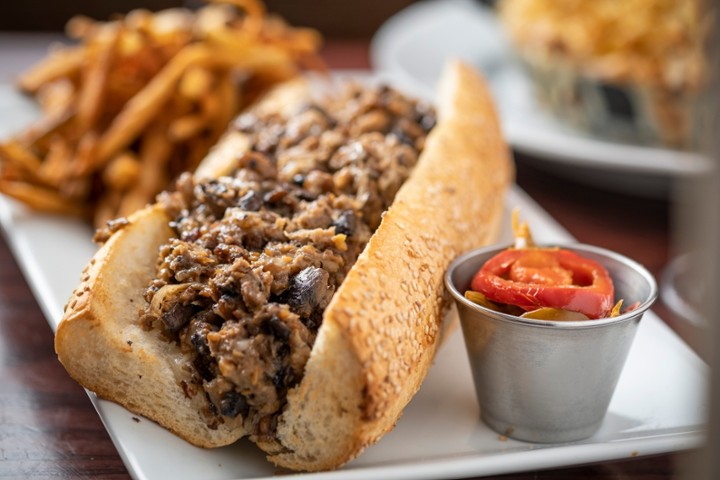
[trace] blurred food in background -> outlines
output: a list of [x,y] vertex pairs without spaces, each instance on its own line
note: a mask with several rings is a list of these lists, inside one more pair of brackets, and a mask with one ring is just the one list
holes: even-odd
[[[315,0],[309,1],[287,0],[264,0],[268,11],[279,13],[290,25],[301,25],[316,29],[322,33],[325,38],[344,39],[368,39],[382,23],[394,14],[417,1],[415,0]],[[0,30],[25,31],[61,31],[68,19],[79,12],[94,18],[103,19],[119,12],[127,12],[134,9],[142,8],[154,11],[181,6],[195,8],[202,6],[204,0],[74,0],[67,2],[59,2],[55,0],[33,0],[29,2],[5,2],[0,20]]]
[[128,215],[148,203],[180,173],[193,169],[220,137],[233,117],[272,85],[292,77],[304,69],[324,69],[317,53],[321,45],[321,35],[313,29],[291,27],[281,18],[267,14],[262,3],[255,0],[221,0],[193,11],[177,7],[153,13],[139,8],[105,23],[78,16],[68,22],[66,32],[77,44],[53,48],[45,59],[19,77],[18,88],[36,99],[42,111],[40,119],[20,133],[0,144],[0,191],[39,210],[85,217],[99,227],[112,218]]
[[708,63],[705,51],[713,21],[701,0],[502,0],[499,4],[500,17],[535,82],[538,96],[557,116],[593,133],[627,142],[693,149],[697,144],[697,119],[703,91],[708,82]]

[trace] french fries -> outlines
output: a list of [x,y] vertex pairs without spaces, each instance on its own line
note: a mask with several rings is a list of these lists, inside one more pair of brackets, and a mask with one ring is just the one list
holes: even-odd
[[311,29],[289,27],[282,19],[267,14],[261,0],[210,0],[210,4],[195,11],[179,8],[152,13],[141,8],[111,22],[100,22],[78,15],[67,24],[66,34],[78,40],[77,45],[55,48],[44,60],[20,76],[18,87],[36,99],[43,114],[39,120],[15,136],[0,143],[0,192],[41,211],[81,216],[100,227],[113,218],[127,215],[149,203],[180,173],[194,169],[241,109],[275,83],[288,79],[306,68],[324,68],[317,54],[322,37]]

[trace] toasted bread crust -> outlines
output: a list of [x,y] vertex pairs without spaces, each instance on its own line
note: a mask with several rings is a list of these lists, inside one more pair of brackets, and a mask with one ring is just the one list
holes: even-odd
[[[431,132],[416,168],[400,191],[366,248],[328,306],[301,383],[289,393],[287,407],[279,420],[277,435],[280,445],[259,443],[274,464],[297,470],[324,470],[342,466],[392,428],[425,377],[440,342],[443,318],[449,304],[442,282],[443,272],[454,256],[473,247],[492,242],[497,232],[505,192],[512,179],[512,166],[489,95],[482,80],[466,66],[454,62],[445,73],[438,103],[439,123]],[[56,336],[56,349],[60,359],[75,380],[104,398],[108,398],[154,420],[194,444],[207,447],[229,444],[244,434],[239,417],[210,430],[199,412],[208,406],[202,394],[190,398],[180,389],[172,366],[179,354],[177,347],[138,326],[138,311],[146,305],[142,293],[154,274],[157,248],[172,235],[160,208],[151,207],[131,217],[129,226],[113,236],[95,256],[67,309]],[[225,173],[245,143],[237,134],[229,134],[196,172],[201,178]],[[273,108],[283,108],[308,91],[295,85]]]
[[[72,294],[56,333],[55,348],[59,359],[72,378],[99,397],[117,402],[130,410],[153,420],[194,445],[209,448],[224,446],[234,442],[245,435],[241,418],[222,417],[223,422],[211,429],[208,425],[208,417],[202,413],[210,408],[206,396],[184,391],[179,384],[178,366],[184,361],[177,345],[158,338],[158,332],[142,330],[138,317],[148,307],[143,293],[155,275],[158,249],[174,235],[168,224],[169,220],[163,208],[154,204],[128,217],[129,224],[114,234],[97,252],[82,274],[81,283]],[[195,173],[197,178],[221,176],[232,170],[239,155],[250,146],[246,135],[231,130],[206,157]],[[257,112],[291,110],[309,94],[308,82],[302,78],[288,82],[269,92],[255,107]]]
[[289,405],[281,419],[278,437],[290,452],[271,455],[270,460],[289,469],[322,470],[336,468],[354,457],[392,428],[425,377],[440,341],[442,322],[450,302],[443,287],[443,275],[449,262],[461,252],[492,242],[497,236],[505,193],[514,176],[508,148],[503,140],[490,95],[481,78],[466,66],[455,62],[445,71],[438,101],[439,121],[428,137],[425,148],[412,175],[400,190],[378,229],[328,307],[302,383],[288,397]]
[[201,413],[207,405],[203,395],[189,396],[179,387],[175,370],[183,358],[176,346],[158,338],[158,333],[143,329],[139,321],[139,314],[148,306],[142,294],[155,273],[158,248],[172,236],[164,210],[155,205],[130,216],[128,224],[105,243],[83,273],[82,282],[73,293],[55,337],[55,346],[59,359],[73,379],[102,398],[117,402],[134,412],[152,419],[197,446],[212,447],[230,444],[243,436],[242,424],[237,421],[229,421],[220,425],[215,429],[209,429],[205,418]]

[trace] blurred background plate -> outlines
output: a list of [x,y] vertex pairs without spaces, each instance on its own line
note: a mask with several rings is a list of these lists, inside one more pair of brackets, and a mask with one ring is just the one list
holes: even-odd
[[516,60],[511,46],[492,9],[481,2],[469,0],[429,0],[412,5],[390,18],[374,36],[371,47],[371,61],[376,71],[389,73],[410,85],[418,86],[431,92],[438,79],[442,64],[450,57],[461,58],[481,69],[490,83],[499,108],[506,136],[516,151],[532,156],[532,162],[540,167],[585,183],[644,196],[663,197],[669,194],[676,179],[706,173],[710,166],[709,161],[697,153],[617,143],[590,136],[562,124],[539,106],[533,94],[530,80]]

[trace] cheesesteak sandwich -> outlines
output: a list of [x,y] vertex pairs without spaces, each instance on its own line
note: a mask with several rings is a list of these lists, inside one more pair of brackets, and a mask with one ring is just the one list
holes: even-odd
[[441,339],[443,320],[449,306],[442,279],[448,263],[461,252],[494,241],[513,168],[488,91],[480,76],[457,61],[445,68],[434,109],[385,86],[350,86],[341,93],[312,101],[306,81],[282,85],[253,109],[241,115],[195,173],[181,176],[174,191],[160,195],[158,202],[97,232],[102,246],[84,272],[80,286],[74,291],[56,335],[56,351],[69,374],[87,389],[155,421],[191,443],[203,447],[225,446],[246,435],[266,452],[270,461],[285,468],[313,471],[340,467],[392,428],[425,377]]

